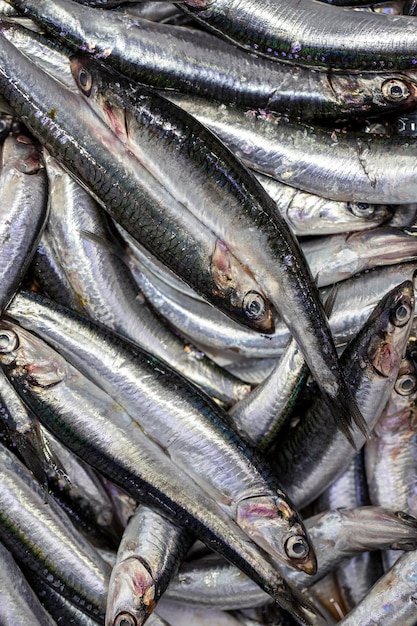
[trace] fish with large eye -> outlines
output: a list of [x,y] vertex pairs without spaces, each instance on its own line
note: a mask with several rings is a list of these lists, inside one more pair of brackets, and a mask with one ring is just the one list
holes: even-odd
[[395,326],[400,327],[406,324],[409,320],[412,313],[412,309],[409,303],[405,301],[399,303],[397,307],[395,308],[391,314],[391,321]]
[[316,573],[317,565],[314,549],[302,524],[294,510],[284,498],[265,496],[256,496],[239,501],[237,512],[237,523],[251,538],[258,545],[279,561],[289,566],[310,574]]
[[248,318],[255,320],[258,320],[264,317],[266,313],[266,303],[264,297],[259,293],[255,291],[249,291],[245,296],[243,300],[243,309]]
[[114,626],[137,626],[137,621],[133,615],[126,613],[122,613],[124,614],[119,614],[116,618],[114,622]]
[[19,339],[17,335],[14,331],[6,329],[0,329],[0,354],[7,354],[16,350],[19,346]]
[[376,205],[363,202],[348,202],[347,207],[355,217],[364,218],[371,218],[375,213],[376,209]]
[[71,61],[71,70],[75,80],[79,88],[86,97],[90,96],[93,84],[93,78],[91,74],[82,64],[79,60],[72,56]]

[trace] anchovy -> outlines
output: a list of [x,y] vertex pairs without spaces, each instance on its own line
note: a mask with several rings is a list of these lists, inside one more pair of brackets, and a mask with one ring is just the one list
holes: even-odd
[[[80,90],[94,109],[114,130],[126,146],[190,213],[214,232],[243,266],[249,268],[255,279],[293,333],[317,383],[338,406],[340,428],[348,434],[352,420],[366,431],[363,419],[341,374],[327,319],[313,280],[295,238],[282,217],[272,210],[272,201],[255,179],[249,176],[213,136],[193,119],[154,93],[138,88],[107,71],[104,65],[97,65],[90,59],[71,57],[71,67]],[[253,299],[247,313],[256,319],[264,317],[264,305]],[[210,204],[210,212],[205,209],[206,203]]]
[[[277,486],[276,478],[272,474],[240,440],[236,447],[237,436],[227,425],[227,416],[213,403],[201,395],[199,391],[160,362],[106,330],[73,313],[59,307],[47,300],[35,298],[29,293],[17,295],[12,306],[8,310],[8,314],[47,340],[76,367],[114,398],[140,425],[146,433],[169,457],[174,467],[193,480],[261,547],[279,560],[311,573],[315,569],[314,556],[300,518]],[[223,466],[221,475],[217,472],[218,462]],[[114,362],[121,362],[116,373]],[[187,435],[185,442],[182,435],[185,431]],[[293,547],[297,543],[298,555]],[[266,511],[270,512],[265,520]]]
[[67,0],[24,0],[14,4],[74,51],[84,50],[106,59],[106,63],[135,81],[161,89],[171,89],[246,108],[258,108],[281,112],[306,121],[365,117],[413,108],[417,95],[416,77],[413,73],[355,74],[323,72],[300,67],[291,67],[248,54],[214,36],[199,30],[151,22],[127,15],[99,12]]
[[[117,140],[114,134],[100,130],[100,147],[90,137],[82,134],[78,115],[76,125],[69,114],[68,101],[58,104],[57,95],[63,96],[56,83],[54,89],[54,107],[50,108],[42,97],[36,105],[44,111],[41,124],[34,114],[33,89],[30,102],[19,95],[34,78],[34,66],[29,77],[25,59],[17,51],[11,56],[10,44],[3,38],[3,73],[13,72],[13,80],[4,77],[0,91],[5,90],[16,111],[55,156],[60,156],[71,170],[81,175],[94,193],[100,194],[103,202],[107,199],[106,208],[130,233],[151,248],[158,242],[159,248],[153,250],[163,262],[174,264],[173,269],[183,276],[184,266],[198,279],[197,263],[207,278],[203,285],[197,280],[200,293],[204,291],[206,297],[247,326],[271,332],[273,326],[269,301],[277,306],[300,346],[312,373],[331,401],[338,403],[339,425],[348,434],[353,420],[366,432],[363,418],[343,377],[324,310],[313,281],[295,238],[284,221],[272,217],[269,207],[273,202],[254,178],[248,177],[247,172],[211,134],[201,128],[195,138],[200,147],[202,160],[212,173],[211,179],[204,176],[203,189],[208,185],[214,206],[224,206],[225,196],[220,190],[229,189],[227,211],[223,212],[222,231],[226,234],[227,244],[221,239],[202,264],[201,252],[196,250],[195,241],[200,233],[194,229],[190,242],[190,229],[184,233],[184,221],[195,223],[199,219],[191,212],[197,207],[178,191],[182,186],[177,183],[173,189],[180,194],[180,202],[190,209],[182,212],[181,240],[188,239],[187,245],[181,244],[182,256],[176,255],[178,244],[177,235],[173,231],[167,241],[167,228],[162,228],[167,247],[160,247],[160,215],[170,211],[171,221],[179,227],[175,197],[155,179],[155,161],[150,171],[138,165],[129,175],[126,166],[130,152],[124,149],[120,175],[114,159],[105,172],[103,167],[109,157],[104,144],[112,147]],[[234,258],[233,249],[237,252],[248,279],[255,271],[255,280],[266,288],[268,298],[258,291],[251,290],[236,301],[237,289],[231,288],[231,262]],[[72,69],[77,76],[80,88],[88,98],[84,78],[91,79],[78,58],[72,61]],[[178,129],[183,128],[185,143],[181,152],[182,158],[186,157],[190,129],[184,128],[179,108]],[[201,163],[185,158],[187,164],[193,164],[197,182],[202,179]],[[83,136],[84,148],[81,153],[73,149],[76,136]],[[172,149],[172,143],[164,141],[155,143],[155,151]],[[101,154],[100,163],[87,156],[88,151]],[[168,115],[165,131],[171,137],[172,121]],[[251,236],[255,225],[260,246],[255,245]],[[86,176],[85,165],[97,172],[93,177]],[[66,135],[68,141],[63,145],[55,133]],[[140,189],[131,178],[137,176],[140,168]],[[144,132],[152,134],[152,125],[144,123]],[[215,218],[207,224],[217,230],[218,224]],[[188,244],[197,255],[193,264]],[[58,107],[59,115],[48,115]],[[161,163],[162,170],[167,164],[166,157]],[[218,180],[223,180],[227,187],[219,186]],[[175,158],[177,163],[181,153],[178,149]],[[63,115],[64,125],[56,123]],[[77,98],[71,91],[66,98]],[[188,273],[186,282],[193,284]],[[94,123],[94,132],[98,133],[98,126]],[[103,188],[102,175],[107,181]],[[165,176],[164,185],[169,182]]]
[[[372,437],[365,449],[366,468],[369,484],[371,503],[383,506],[389,501],[391,506],[406,511],[412,515],[417,513],[417,501],[415,492],[416,458],[416,415],[417,385],[417,369],[412,354],[415,349],[415,339],[408,344],[406,355],[402,362],[394,388],[385,408],[375,427]],[[387,569],[398,559],[399,555],[394,553],[384,554],[384,563]]]
[[[392,390],[400,367],[401,359],[409,337],[414,311],[414,282],[406,281],[389,292],[376,307],[362,330],[344,351],[341,360],[345,368],[346,378],[353,388],[370,428],[375,425]],[[278,442],[270,458],[284,488],[298,506],[305,506],[323,492],[348,466],[356,451],[336,429],[332,413],[323,401],[318,398],[287,436]],[[365,444],[365,437],[357,429],[353,435],[353,443],[358,449]]]
[[194,540],[193,536],[146,506],[139,506],[126,527],[118,549],[117,558],[110,577],[106,615],[106,626],[118,626],[121,622],[127,626],[140,626],[151,613]]
[[[416,51],[417,40],[412,18],[367,14],[308,0],[288,0],[284,3],[278,3],[273,0],[185,0],[177,5],[192,13],[193,17],[212,30],[247,50],[281,62],[337,69],[378,71],[392,69],[414,68],[417,62]],[[18,9],[25,5],[25,1],[17,0],[12,3]]]
[[417,259],[417,229],[398,229],[382,226],[365,232],[343,234],[326,237],[318,237],[301,244],[307,261],[319,287],[327,286],[348,278],[360,272],[379,266],[394,265],[400,263]]
[[110,229],[107,217],[91,196],[67,174],[55,160],[45,154],[46,168],[50,185],[48,230],[61,265],[79,301],[81,312],[126,337],[165,362],[198,385],[210,395],[229,405],[241,399],[249,392],[250,388],[222,370],[192,345],[181,340],[159,321],[143,300],[136,284],[123,262],[112,254],[106,247],[93,245],[81,233],[87,231],[104,240],[113,239],[114,235]]
[[[185,525],[248,573],[280,603],[306,623],[310,623],[303,607],[310,606],[289,588],[265,554],[214,500],[203,491],[169,459],[169,449],[164,450],[145,434],[136,422],[107,394],[76,370],[48,345],[27,331],[3,320],[0,324],[2,328],[3,350],[1,360],[13,383],[22,392],[25,388],[25,398],[37,412],[41,421],[70,448],[137,500],[147,502],[160,509],[179,523]],[[299,549],[306,540],[300,535],[301,525],[295,522],[292,530],[299,534],[289,534],[285,546],[291,561],[303,569],[311,569],[312,551],[301,555]],[[164,366],[158,363],[155,374],[164,380],[164,387],[170,381]],[[295,521],[284,502],[279,514],[287,516],[286,528],[290,520]],[[81,398],[83,409],[82,415],[78,409],[77,398]],[[261,504],[262,499],[252,498],[252,502]],[[250,530],[250,518],[243,528]],[[249,497],[243,508],[252,503]],[[171,411],[175,402],[168,402]],[[258,540],[255,528],[254,539]]]
[[[393,208],[386,205],[376,205],[363,202],[354,203],[333,201],[313,194],[306,193],[270,177],[257,173],[256,177],[276,203],[276,208],[283,213],[284,217],[296,236],[301,237],[315,235],[322,235],[367,230],[387,221],[391,216],[401,218],[405,208],[399,206],[393,214]],[[413,222],[412,216],[412,209],[409,210],[411,222],[399,223],[397,227],[411,226]],[[414,205],[414,217],[417,205]],[[389,223],[393,227],[398,224]]]
[[[346,508],[324,512],[307,519],[306,524],[317,552],[318,560],[318,570],[315,576],[308,576],[300,572],[284,571],[285,576],[300,588],[311,587],[347,558],[359,553],[364,554],[368,551],[387,550],[393,545],[399,548],[401,544],[409,549],[416,545],[417,537],[417,520],[403,513],[380,507],[360,507],[353,509]],[[255,607],[270,603],[270,599],[236,568],[232,566],[219,557],[210,556],[183,563],[178,573],[171,582],[165,594],[167,598],[177,602],[184,602],[189,605],[226,610]]]
[[[409,138],[376,136],[350,131],[345,133],[293,122],[284,117],[263,111],[244,112],[180,94],[169,93],[165,96],[191,113],[220,137],[246,165],[299,189],[338,201],[363,202],[374,204],[394,204],[415,203],[417,199],[415,148],[414,140]],[[385,167],[388,159],[392,167]]]
[[34,143],[32,139],[22,132],[17,131],[7,137],[3,145],[1,156],[0,171],[0,247],[1,251],[0,264],[0,310],[4,309],[16,291],[28,267],[35,250],[47,217],[47,181],[44,167],[38,147]]
[[[256,288],[255,281],[230,252],[223,241],[216,239],[214,247],[201,230],[201,223],[188,212],[184,212],[173,197],[133,156],[91,110],[82,97],[66,89],[31,62],[8,42],[3,34],[0,39],[0,92],[7,95],[16,113],[42,142],[52,155],[57,158],[101,200],[106,210],[176,272],[212,303],[250,327],[269,332],[274,329],[269,302]],[[238,282],[242,278],[252,286],[242,291]],[[77,110],[79,115],[73,117],[73,110]],[[36,89],[36,85],[42,85],[42,89]]]

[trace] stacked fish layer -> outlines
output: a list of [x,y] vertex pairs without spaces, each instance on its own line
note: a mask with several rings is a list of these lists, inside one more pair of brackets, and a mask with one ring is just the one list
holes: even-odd
[[414,120],[417,97],[417,41],[411,6],[404,16],[336,7],[309,1],[282,4],[269,0],[190,0],[182,3],[51,0],[9,0],[0,4],[0,91],[2,158],[0,177],[1,241],[0,399],[1,409],[0,537],[3,563],[11,582],[0,596],[0,623],[135,626],[145,623],[210,624],[416,624],[417,523],[414,418],[417,377],[414,320],[417,260]]

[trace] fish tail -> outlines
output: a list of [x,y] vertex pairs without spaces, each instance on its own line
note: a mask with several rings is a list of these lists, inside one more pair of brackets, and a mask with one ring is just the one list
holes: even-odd
[[370,433],[368,426],[361,412],[356,400],[347,384],[343,384],[339,389],[337,395],[326,393],[327,400],[335,416],[339,430],[345,435],[352,447],[358,449],[353,436],[354,426],[359,429],[366,439],[369,439]]

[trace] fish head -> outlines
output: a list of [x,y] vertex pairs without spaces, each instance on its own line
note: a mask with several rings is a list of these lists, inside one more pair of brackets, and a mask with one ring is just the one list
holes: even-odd
[[314,550],[306,531],[296,512],[282,496],[255,496],[241,500],[238,505],[236,521],[245,533],[260,547],[283,564],[311,574],[316,573],[317,565]]
[[404,356],[405,350],[410,333],[414,312],[414,282],[405,280],[402,284],[390,291],[375,309],[368,321],[378,320],[376,325],[372,327],[372,333],[367,350],[367,359],[371,364],[374,371],[385,377],[394,377],[394,382],[397,377],[401,362]]
[[66,378],[66,367],[65,360],[39,338],[17,325],[6,320],[0,320],[0,362],[9,376],[28,385],[34,385],[45,388],[58,384]]
[[224,301],[233,319],[248,327],[263,333],[273,333],[275,328],[272,304],[260,288],[249,268],[242,264],[230,251],[224,241],[217,240],[211,259],[210,271],[214,284],[214,294]]
[[344,104],[347,111],[352,109],[385,112],[395,109],[400,111],[412,107],[415,103],[417,95],[417,84],[416,79],[412,72],[394,72],[381,74],[364,73],[358,74],[335,74],[329,75],[328,79],[333,91]]
[[387,437],[390,433],[395,436],[401,435],[404,439],[404,444],[415,435],[417,428],[417,369],[415,361],[411,357],[407,347],[407,353],[401,363],[397,378],[395,382],[393,391],[375,428],[376,434]]
[[156,589],[154,580],[148,566],[139,558],[130,557],[117,564],[113,568],[110,580],[106,613],[106,626],[141,626],[155,608],[156,600]]

